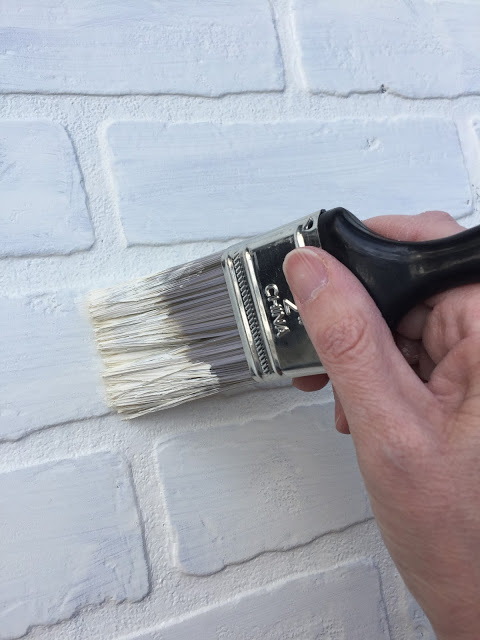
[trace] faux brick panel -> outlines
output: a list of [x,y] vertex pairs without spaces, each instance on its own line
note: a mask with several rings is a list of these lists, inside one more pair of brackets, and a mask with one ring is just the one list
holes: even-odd
[[365,519],[371,514],[355,459],[353,446],[350,440],[341,437],[334,429],[333,404],[297,409],[268,421],[256,421],[243,425],[228,426],[203,433],[189,433],[172,438],[158,447],[158,468],[171,524],[174,530],[176,561],[187,572],[193,574],[208,574],[220,570],[226,565],[246,560],[266,551],[285,550],[310,541],[318,536]]
[[[13,256],[47,254],[65,254],[89,248],[94,240],[79,168],[71,143],[63,127],[54,123],[36,122],[5,121],[0,123],[0,256]],[[1,77],[5,70],[0,61]],[[0,35],[1,48],[4,44]]]
[[148,591],[148,577],[142,535],[127,467],[117,456],[104,453],[76,459],[56,461],[40,466],[0,474],[0,546],[1,550],[0,613],[0,638],[4,640],[21,636],[34,624],[52,624],[69,617],[84,606],[98,604],[108,598],[116,601],[141,599]]
[[438,640],[429,621],[425,614],[418,604],[414,599],[409,592],[406,592],[407,603],[409,616],[411,618],[413,626],[413,633],[412,640]]
[[358,92],[378,91],[382,85],[398,93],[414,98],[443,96],[447,97],[480,91],[480,41],[478,36],[480,21],[480,3],[471,1],[407,0],[366,0],[356,4],[350,0],[295,0],[294,17],[304,71],[308,87],[313,91],[343,94]]
[[348,640],[386,640],[390,637],[387,629],[377,570],[367,563],[357,562],[332,570],[291,578],[283,582],[250,592],[225,604],[203,610],[179,622],[167,625],[163,628],[135,636],[132,640],[217,640],[221,638],[240,640],[278,640],[282,639],[297,640],[324,640],[336,638]]
[[0,298],[0,439],[14,439],[40,427],[106,413],[107,409],[103,399],[103,386],[100,374],[100,367],[87,317],[81,312],[71,296],[66,293],[22,298]]
[[0,6],[1,77],[0,92],[31,91],[107,94],[124,93],[178,93],[208,95],[218,95],[229,92],[279,90],[283,88],[283,70],[268,0],[215,0],[163,0],[159,2],[120,0],[113,2],[96,2],[80,0],[64,5],[45,0],[9,0]]
[[153,244],[244,236],[268,230],[322,208],[345,206],[363,218],[381,214],[418,213],[426,209],[445,209],[458,217],[472,210],[470,187],[455,126],[451,122],[433,118],[413,118],[384,121],[341,120],[328,123],[298,122],[275,124],[244,124],[218,125],[209,123],[172,125],[152,122],[122,122],[112,124],[108,130],[112,168],[115,176],[119,209],[128,244]]
[[473,120],[473,129],[476,135],[479,147],[480,147],[480,115]]

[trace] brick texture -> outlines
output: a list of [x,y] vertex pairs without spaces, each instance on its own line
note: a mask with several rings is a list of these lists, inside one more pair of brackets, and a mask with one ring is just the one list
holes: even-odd
[[[456,130],[452,123],[444,120],[415,118],[384,121],[345,120],[328,123],[298,122],[253,125],[235,124],[221,126],[209,123],[172,125],[161,123],[115,123],[108,130],[112,170],[115,178],[118,206],[128,244],[167,244],[171,242],[229,238],[264,232],[321,208],[344,206],[363,218],[384,214],[416,213],[425,209],[443,208],[458,216],[470,212],[472,208],[471,191]],[[438,139],[442,141],[444,152],[438,153]]]
[[181,621],[135,637],[131,640],[191,640],[201,635],[202,640],[216,640],[220,638],[234,638],[238,640],[277,640],[285,638],[334,638],[380,640],[389,640],[377,570],[372,566],[358,561],[335,570],[294,577],[279,584],[253,591],[222,605],[206,609]]
[[0,439],[14,439],[41,427],[106,413],[108,409],[104,403],[99,360],[94,348],[92,332],[85,314],[81,312],[72,295],[67,293],[35,295],[22,298],[0,298],[0,368],[2,372],[0,379]]
[[427,617],[419,606],[410,594],[407,595],[409,614],[413,623],[413,636],[414,640],[436,640],[436,636]]
[[79,169],[71,143],[64,128],[51,122],[18,122],[0,122],[0,199],[1,205],[0,228],[0,257],[51,254],[65,254],[90,248],[94,240]]
[[480,22],[480,3],[468,1],[416,0],[412,2],[405,0],[388,0],[380,3],[376,0],[367,0],[355,6],[351,0],[342,0],[333,3],[328,0],[295,0],[294,16],[302,63],[307,85],[312,91],[340,94],[359,92],[379,91],[381,87],[403,95],[417,98],[442,96],[447,97],[480,91],[480,45],[478,37],[478,26]]
[[369,507],[354,457],[352,442],[338,437],[331,426],[334,421],[333,404],[297,409],[268,421],[257,421],[200,434],[186,434],[170,440],[158,448],[158,467],[170,521],[173,525],[177,561],[186,572],[196,574],[211,574],[229,564],[244,561],[266,551],[283,550],[304,544],[323,534],[362,520],[370,516]]
[[273,22],[267,0],[220,0],[213,2],[198,0],[169,0],[158,2],[120,0],[116,2],[92,2],[88,0],[76,0],[74,4],[58,5],[47,0],[11,0],[0,7],[0,40],[4,49],[0,90],[104,94],[159,93],[181,93],[197,95],[219,95],[231,92],[283,89],[283,74]]
[[47,464],[0,474],[0,546],[2,550],[0,594],[0,639],[19,638],[33,625],[55,624],[87,605],[97,604],[108,598],[116,601],[141,599],[148,591],[148,577],[141,531],[127,468],[117,456],[104,453],[75,459],[53,461]]

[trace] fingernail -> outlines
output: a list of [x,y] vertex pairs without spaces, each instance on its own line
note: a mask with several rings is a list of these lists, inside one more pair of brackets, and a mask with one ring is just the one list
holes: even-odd
[[307,302],[315,298],[319,291],[323,289],[328,282],[328,271],[321,257],[314,248],[306,247],[301,249],[296,249],[289,253],[285,259],[283,266],[284,272],[290,287],[297,301],[301,303]]

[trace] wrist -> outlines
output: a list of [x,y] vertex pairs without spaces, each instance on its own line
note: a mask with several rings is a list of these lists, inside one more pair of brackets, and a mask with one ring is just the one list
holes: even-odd
[[436,634],[437,640],[475,640],[480,638],[480,621],[478,618],[471,623],[468,621],[462,620],[456,625],[453,620],[439,626],[432,622],[432,626]]

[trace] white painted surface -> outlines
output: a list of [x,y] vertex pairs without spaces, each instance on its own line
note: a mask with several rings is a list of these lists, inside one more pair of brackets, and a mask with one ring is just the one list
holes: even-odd
[[339,436],[332,428],[334,421],[333,404],[300,408],[267,421],[257,421],[199,433],[186,434],[173,438],[158,447],[158,469],[173,533],[175,559],[185,572],[195,574],[211,574],[230,564],[244,561],[267,551],[284,550],[304,544],[325,533],[340,529],[371,516],[367,498],[356,463],[352,441]]
[[410,594],[408,594],[408,602],[409,614],[413,622],[414,626],[413,634],[412,638],[415,640],[435,640],[436,638],[435,634],[428,619],[418,604]]
[[[381,95],[377,78],[367,94],[355,94],[365,75],[357,67],[344,98],[306,88],[298,31],[290,0],[270,0],[285,71],[285,92],[270,90],[280,87],[273,24],[266,2],[238,3],[204,2],[202,6],[219,17],[207,28],[216,51],[231,53],[232,74],[226,74],[223,56],[209,58],[207,77],[197,71],[194,34],[205,33],[192,16],[202,5],[194,0],[175,2],[172,14],[185,16],[168,42],[172,52],[184,48],[186,64],[170,65],[162,37],[149,44],[138,35],[138,15],[152,19],[152,34],[168,32],[163,2],[15,2],[0,3],[0,13],[11,34],[0,38],[0,131],[12,131],[9,124],[20,121],[20,140],[35,122],[47,123],[48,133],[28,145],[0,142],[0,172],[5,158],[17,158],[18,197],[34,191],[33,185],[42,183],[43,194],[67,193],[82,175],[95,242],[70,228],[71,206],[32,207],[7,233],[18,232],[27,255],[0,258],[0,296],[11,301],[0,308],[0,381],[1,426],[0,473],[8,474],[47,463],[51,476],[42,502],[27,491],[27,481],[15,481],[14,489],[1,494],[0,539],[6,513],[13,513],[15,522],[32,522],[33,515],[19,506],[38,502],[39,525],[28,543],[24,527],[14,545],[16,555],[7,554],[6,538],[0,540],[0,594],[22,593],[23,585],[5,579],[7,565],[23,572],[38,538],[50,553],[37,556],[29,577],[28,613],[46,622],[29,632],[27,640],[115,640],[166,631],[182,634],[194,621],[194,639],[219,621],[218,636],[238,640],[251,615],[262,629],[269,629],[276,611],[281,632],[293,640],[333,640],[331,631],[309,633],[309,610],[294,605],[310,593],[292,586],[298,574],[320,574],[346,566],[338,587],[343,595],[331,610],[336,625],[360,625],[367,611],[354,607],[359,600],[351,567],[360,557],[377,563],[391,640],[417,640],[434,637],[396,572],[372,520],[316,537],[312,542],[259,554],[207,577],[185,574],[175,557],[173,525],[165,500],[169,492],[160,481],[157,450],[161,443],[185,442],[184,459],[193,436],[225,443],[221,427],[243,420],[248,434],[258,422],[326,398],[286,389],[252,393],[229,399],[212,399],[127,424],[112,415],[86,418],[104,412],[98,366],[86,321],[71,301],[88,289],[151,272],[221,249],[234,230],[218,219],[218,210],[239,207],[237,233],[244,235],[280,217],[270,207],[274,200],[288,218],[306,213],[312,184],[319,185],[334,203],[346,206],[346,196],[358,199],[364,211],[413,213],[438,206],[466,216],[468,226],[480,220],[480,140],[472,123],[480,121],[477,58],[472,54],[452,68],[452,57],[423,56],[432,30],[443,26],[421,23],[423,47],[415,54],[424,92],[441,80],[447,95],[456,96],[463,81],[468,88],[456,98],[431,100],[401,98],[394,94],[407,78],[403,68],[407,29],[393,35],[381,55],[389,59],[390,87]],[[132,470],[134,495],[145,531],[145,553],[131,551],[142,532],[133,508],[117,528],[130,526],[125,544],[131,549],[116,558],[122,572],[129,561],[133,580],[102,582],[109,570],[99,561],[78,590],[67,594],[74,570],[55,561],[64,548],[77,548],[91,519],[80,517],[88,496],[95,495],[95,513],[112,514],[112,492],[96,489],[108,466],[91,475],[82,464],[77,495],[51,465],[52,460],[85,458],[99,451],[126,458]],[[177,184],[179,198],[172,196],[167,245],[127,247],[116,202],[119,173],[113,174],[107,134],[122,122],[132,147],[123,146],[125,185],[129,185],[128,157],[135,180],[142,171],[148,186],[156,165],[163,191]],[[392,133],[382,155],[375,139],[358,156],[345,128],[338,137],[341,153],[329,152],[329,163],[310,156],[318,174],[298,188],[306,166],[301,147],[310,154],[312,141],[291,142],[292,159],[286,166],[281,145],[263,134],[265,130],[315,126],[332,131],[346,121],[360,121],[365,132],[374,120]],[[200,154],[197,169],[205,186],[190,191],[195,215],[185,209],[186,124],[193,130],[200,123],[213,123],[219,131],[235,123],[243,139],[229,138],[233,146],[220,160],[194,137],[191,146]],[[452,13],[443,43],[457,30],[451,46],[458,52],[473,50],[478,2],[430,3],[432,10]],[[162,122],[183,134],[183,150],[166,151],[146,140],[144,160],[131,121],[155,128]],[[229,471],[213,458],[211,476],[197,476],[199,487],[225,494],[224,479],[244,486],[246,470]],[[364,5],[371,23],[353,22],[355,40],[369,46],[368,32],[384,21],[383,3]],[[136,195],[143,207],[137,229],[165,213],[164,202],[150,186],[149,212],[140,186]],[[0,180],[0,246],[3,252],[10,216],[4,190],[8,172]],[[48,515],[56,504],[66,504],[57,519],[63,529],[71,525],[71,537],[35,537],[55,525]],[[281,490],[265,481],[263,494],[248,493],[241,507],[254,513],[264,496]],[[295,445],[288,435],[285,459],[290,460],[314,437],[303,427]],[[358,2],[318,5],[318,15],[338,14],[337,6],[354,15]],[[23,614],[15,632],[0,616],[0,635],[18,635],[34,620]],[[339,446],[348,446],[349,439],[334,433],[318,432],[318,452],[338,438]],[[321,580],[311,599],[315,620],[322,619],[322,596],[327,591]],[[251,461],[266,441],[252,436],[251,451],[246,440],[241,446],[243,458]],[[273,172],[268,187],[260,156],[284,170],[280,181]],[[144,600],[136,576],[143,576],[147,562],[152,584]],[[365,597],[376,607],[378,586],[375,580],[364,582]],[[185,94],[212,90],[241,92],[215,99]],[[233,163],[253,180],[248,188],[229,171]],[[141,241],[153,244],[165,242],[152,225]],[[43,585],[51,585],[54,566],[59,589],[42,600]],[[66,150],[60,126],[66,130],[75,151],[76,165]],[[236,197],[239,188],[249,206],[252,192],[258,200],[254,214]],[[120,212],[134,227],[133,198]],[[340,58],[351,40],[330,40]],[[299,505],[310,501],[306,484],[298,483]],[[260,548],[272,543],[272,526],[261,533]],[[180,91],[181,95],[138,95],[139,85],[148,92]],[[292,524],[290,542],[305,533],[304,517],[299,528]],[[190,520],[198,503],[185,500],[185,521]],[[259,139],[245,138],[241,124],[262,133]],[[206,205],[217,187],[224,190],[215,207]],[[331,490],[328,478],[317,492],[323,501]],[[40,229],[61,240],[52,250]],[[264,478],[278,469],[267,455]],[[245,46],[232,52],[231,38],[239,36]],[[297,614],[295,626],[289,626],[290,599]],[[374,630],[382,618],[372,608],[370,624]],[[126,36],[120,54],[115,43],[120,31]],[[235,540],[236,532],[223,527],[227,542]],[[432,119],[443,124],[438,129],[421,126]],[[410,6],[422,13],[427,5],[413,1]],[[193,236],[183,218],[195,221]],[[49,313],[51,295],[60,301]],[[101,529],[109,519],[94,516]],[[275,544],[287,538],[280,527]],[[323,34],[317,14],[310,17]],[[466,85],[466,64],[473,84]],[[252,17],[249,28],[236,28]],[[163,79],[152,90],[151,78]],[[232,507],[230,523],[239,520]],[[36,44],[25,51],[29,37]],[[247,173],[256,165],[261,173]],[[231,189],[223,176],[231,176]]]
[[240,640],[277,640],[300,637],[304,640],[316,640],[322,638],[343,638],[350,640],[386,640],[390,638],[384,612],[378,573],[374,567],[361,561],[343,566],[334,570],[293,577],[270,587],[250,592],[221,606],[208,608],[183,620],[159,629],[135,636],[132,640],[216,640],[220,638],[233,638]]
[[5,640],[21,636],[33,625],[50,625],[70,616],[84,606],[100,603],[108,598],[116,601],[141,599],[148,592],[148,577],[141,530],[127,468],[117,456],[107,453],[68,460],[58,460],[38,467],[28,467],[0,475],[0,539],[1,543],[0,576],[0,638]]
[[77,161],[70,141],[64,128],[51,122],[7,122],[0,122],[0,256],[14,256],[48,254],[65,254],[90,248],[94,239],[86,204],[86,198]]
[[347,95],[353,92],[374,92],[383,89],[414,98],[445,96],[449,97],[480,91],[480,42],[478,36],[480,20],[480,4],[474,0],[383,0],[363,0],[360,4],[348,0],[295,0],[295,23],[301,58],[307,85],[312,91]]
[[[413,213],[429,208],[445,208],[457,216],[469,213],[472,208],[471,194],[457,133],[451,122],[434,119],[407,119],[386,121],[342,120],[325,123],[303,122],[272,124],[214,124],[116,123],[109,127],[107,134],[120,214],[128,244],[148,244],[235,237],[264,232],[319,209],[344,206],[364,218],[387,213]],[[438,152],[438,140],[442,140],[443,152]]]
[[105,414],[108,410],[103,400],[103,389],[100,374],[100,362],[94,347],[89,322],[70,293],[53,293],[22,298],[0,298],[0,440],[18,438],[36,429],[72,420]]
[[1,68],[0,92],[27,91],[105,94],[158,93],[180,93],[196,95],[220,95],[228,92],[278,90],[283,89],[283,70],[268,0],[244,0],[240,3],[230,0],[187,0],[137,1],[122,0],[99,2],[92,0],[77,0],[72,3],[58,3],[51,0],[9,0],[0,6],[0,39],[3,49]]

